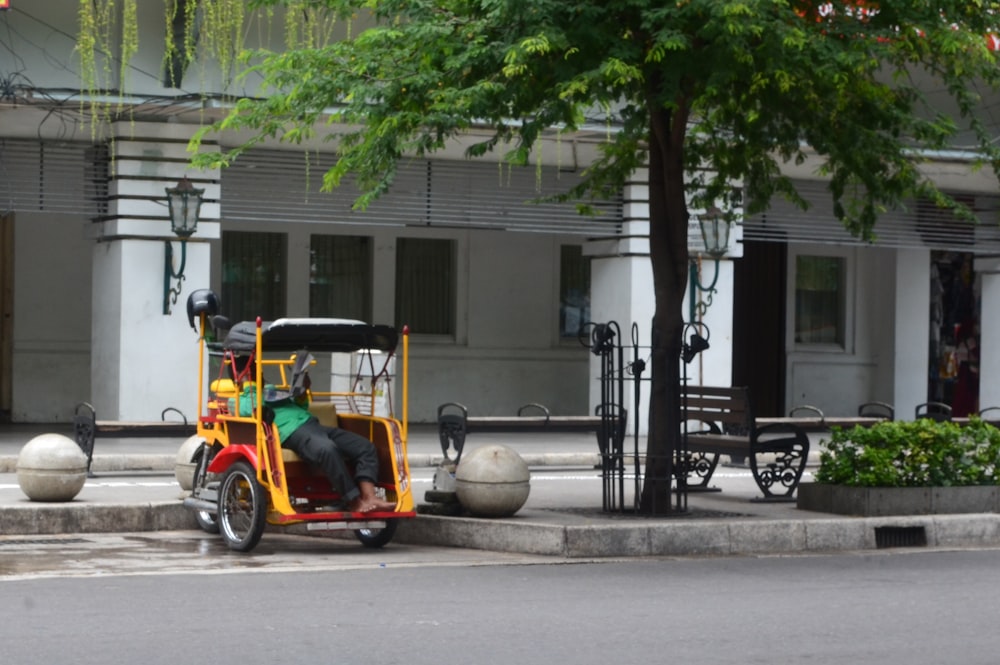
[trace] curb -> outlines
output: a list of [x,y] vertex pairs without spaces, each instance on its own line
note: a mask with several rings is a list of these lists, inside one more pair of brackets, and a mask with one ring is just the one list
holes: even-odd
[[1000,544],[1000,515],[978,514],[895,518],[855,518],[808,520],[752,520],[730,521],[710,520],[632,524],[561,525],[505,520],[421,515],[414,520],[401,523],[395,540],[406,544],[458,547],[512,553],[547,555],[568,558],[598,558],[662,556],[718,556],[820,553],[879,549],[876,533],[882,527],[923,530],[927,547],[949,548],[990,546]]
[[[877,531],[884,528],[920,533],[920,545],[887,545],[893,547],[963,548],[1000,545],[1000,515],[992,514],[799,520],[764,520],[684,519],[613,524],[597,523],[564,525],[546,521],[547,510],[536,510],[527,515],[501,519],[423,515],[400,523],[394,542],[411,545],[466,548],[517,554],[543,555],[564,558],[607,558],[770,555],[879,550]],[[37,503],[0,508],[4,536],[198,530],[193,513],[177,501],[128,505],[85,503],[51,504]]]
[[62,503],[54,504],[32,503],[21,506],[10,506],[0,509],[0,521],[3,525],[2,535],[39,535],[93,533],[115,533],[198,529],[193,512],[183,507],[180,501],[128,505],[84,503]]

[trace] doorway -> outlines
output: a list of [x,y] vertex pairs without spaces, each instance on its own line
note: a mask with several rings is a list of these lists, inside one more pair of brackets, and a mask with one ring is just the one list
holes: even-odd
[[929,372],[927,397],[928,401],[942,402],[951,406],[953,416],[961,417],[979,412],[979,359],[980,281],[973,269],[974,254],[954,251],[932,251],[931,256]]
[[733,386],[748,386],[754,415],[762,417],[779,417],[783,415],[785,400],[785,334],[787,245],[782,242],[764,242],[744,241],[744,256],[734,262]]

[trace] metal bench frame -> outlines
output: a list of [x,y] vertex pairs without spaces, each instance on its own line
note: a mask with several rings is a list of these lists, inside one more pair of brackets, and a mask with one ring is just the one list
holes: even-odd
[[791,501],[806,466],[810,445],[808,436],[802,427],[789,421],[758,426],[752,412],[747,387],[687,386],[682,395],[682,416],[686,423],[684,442],[683,466],[678,472],[690,491],[713,490],[709,485],[721,455],[729,455],[736,464],[748,458],[752,474],[766,501]]

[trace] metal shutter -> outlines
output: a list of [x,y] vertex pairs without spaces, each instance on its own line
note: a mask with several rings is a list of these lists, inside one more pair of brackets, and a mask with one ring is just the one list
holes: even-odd
[[106,150],[81,143],[54,143],[14,139],[0,139],[0,211],[29,212],[42,212],[83,215],[93,218],[101,215],[106,205],[107,187],[107,171]]
[[[877,246],[896,248],[924,248],[984,253],[1000,252],[1000,197],[995,195],[964,193],[953,195],[972,207],[981,223],[974,225],[953,219],[948,213],[923,202],[915,202],[903,210],[892,211],[881,215],[874,229]],[[824,182],[812,181],[796,181],[799,193],[811,204],[805,212],[782,198],[775,198],[769,210],[747,218],[744,223],[744,240],[821,243],[826,244],[866,244],[853,237],[833,215],[831,207],[831,198]]]
[[536,168],[508,168],[484,162],[414,159],[401,161],[395,179],[389,191],[362,212],[350,209],[359,192],[351,181],[330,193],[319,192],[323,175],[333,162],[334,156],[280,151],[253,151],[243,155],[232,165],[222,171],[222,218],[227,221],[261,221],[474,228],[574,234],[598,237],[620,234],[622,219],[621,200],[599,202],[594,206],[604,213],[596,217],[585,217],[578,214],[573,204],[531,203],[532,199],[565,191],[580,180],[577,174],[559,172],[555,167],[543,167],[540,178]]

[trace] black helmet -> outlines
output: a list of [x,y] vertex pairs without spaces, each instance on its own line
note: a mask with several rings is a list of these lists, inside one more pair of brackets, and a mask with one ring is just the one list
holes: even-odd
[[209,289],[198,289],[191,293],[187,301],[187,312],[189,323],[194,330],[198,330],[195,324],[195,318],[202,313],[212,316],[218,314],[220,310],[220,299],[214,292]]

